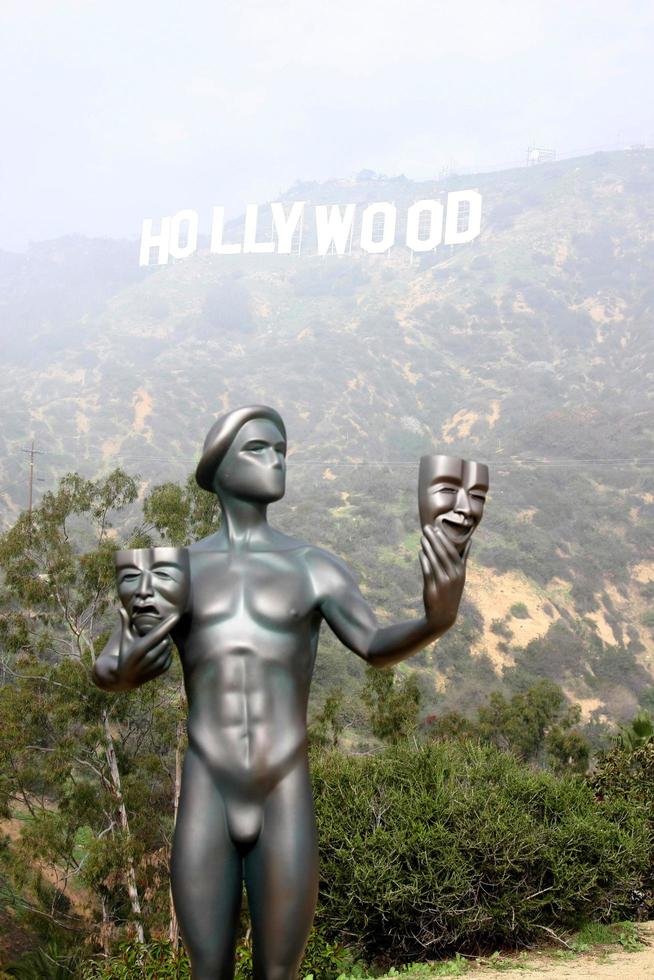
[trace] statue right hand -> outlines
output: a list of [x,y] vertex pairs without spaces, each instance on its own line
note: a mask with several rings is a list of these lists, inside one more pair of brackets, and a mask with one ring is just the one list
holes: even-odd
[[169,633],[179,620],[182,614],[176,612],[167,617],[142,636],[133,630],[126,610],[122,606],[119,610],[121,629],[118,668],[118,674],[125,683],[136,685],[155,677],[167,670],[172,659],[172,641]]

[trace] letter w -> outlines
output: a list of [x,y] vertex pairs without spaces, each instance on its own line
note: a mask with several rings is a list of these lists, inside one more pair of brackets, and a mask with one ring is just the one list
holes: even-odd
[[345,215],[341,215],[340,206],[336,205],[331,206],[321,205],[316,205],[316,226],[318,254],[325,256],[333,243],[335,252],[340,255],[344,254],[352,233],[353,222],[356,204],[347,204],[345,208]]

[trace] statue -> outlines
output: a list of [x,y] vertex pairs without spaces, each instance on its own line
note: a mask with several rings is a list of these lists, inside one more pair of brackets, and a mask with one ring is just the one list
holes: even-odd
[[182,662],[189,709],[187,750],[171,862],[172,893],[194,980],[228,980],[233,977],[235,941],[244,883],[247,890],[252,923],[254,976],[258,980],[292,980],[296,978],[314,913],[318,888],[317,841],[307,757],[306,709],[321,623],[324,619],[343,643],[370,665],[384,667],[405,659],[442,635],[455,621],[463,589],[470,535],[480,520],[488,480],[486,467],[442,456],[424,467],[425,488],[421,492],[421,517],[428,515],[421,540],[424,616],[381,628],[347,567],[334,555],[277,531],[267,522],[267,508],[285,493],[286,430],[280,415],[272,408],[257,405],[238,408],[219,418],[207,435],[196,476],[200,486],[219,495],[223,518],[219,531],[185,549],[165,549],[119,553],[117,561],[122,620],[95,663],[94,681],[105,690],[128,690],[158,676],[169,667],[173,640]]

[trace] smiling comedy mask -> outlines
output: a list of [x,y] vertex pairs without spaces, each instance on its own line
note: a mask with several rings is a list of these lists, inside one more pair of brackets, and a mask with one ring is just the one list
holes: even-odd
[[420,460],[418,497],[421,526],[432,525],[439,527],[461,554],[482,518],[485,500],[489,486],[489,471],[485,464],[445,455],[425,455]]

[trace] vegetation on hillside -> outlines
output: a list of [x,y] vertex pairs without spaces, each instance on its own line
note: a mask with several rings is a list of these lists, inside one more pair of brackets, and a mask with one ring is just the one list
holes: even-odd
[[[637,767],[654,729],[644,714],[618,732],[621,756],[608,755],[591,787],[582,780],[590,752],[577,709],[551,680],[542,679],[507,699],[497,691],[469,717],[453,712],[427,716],[416,674],[399,671],[367,671],[357,724],[369,746],[366,755],[345,754],[351,702],[341,691],[313,704],[311,733],[314,784],[322,850],[322,885],[316,928],[304,965],[326,979],[350,969],[358,958],[389,964],[453,949],[478,950],[524,943],[544,929],[571,927],[583,918],[635,914],[649,902],[651,867],[651,807]],[[109,977],[131,976],[129,963],[150,962],[153,977],[174,969],[179,936],[168,885],[168,861],[185,739],[185,707],[178,662],[166,675],[128,694],[110,695],[92,686],[89,671],[106,638],[114,597],[113,552],[119,545],[140,546],[163,541],[184,544],[217,526],[216,500],[192,482],[154,486],[134,512],[138,481],[117,469],[96,482],[71,474],[0,538],[2,669],[0,692],[0,808],[1,814],[0,879],[7,929],[3,943],[23,970],[94,970]],[[245,915],[239,963],[246,971],[250,950]],[[127,512],[129,535],[122,540],[115,524]]]
[[[0,438],[3,523],[13,525],[27,486],[18,461],[33,435],[39,450],[37,492],[52,487],[67,468],[100,475],[116,464],[140,468],[148,484],[185,478],[209,425],[225,406],[256,400],[275,404],[287,420],[291,451],[287,499],[272,514],[282,528],[340,553],[357,572],[373,603],[393,619],[414,608],[418,589],[416,492],[418,455],[433,448],[490,462],[492,494],[472,551],[472,562],[498,583],[498,595],[486,595],[470,584],[459,629],[443,642],[434,661],[427,652],[413,664],[433,709],[468,710],[494,689],[508,696],[542,676],[562,684],[598,724],[632,717],[653,680],[654,637],[647,617],[654,580],[654,567],[644,560],[654,545],[654,488],[651,477],[653,418],[645,380],[653,371],[651,222],[654,211],[654,150],[596,155],[473,178],[484,199],[481,236],[467,246],[412,257],[400,247],[385,256],[313,257],[308,226],[302,256],[197,256],[162,268],[139,269],[134,245],[74,238],[33,247],[25,256],[0,256],[6,371],[0,405],[5,423]],[[306,186],[307,203],[393,199],[401,210],[415,200],[472,184],[472,178],[419,182],[361,178],[357,183]],[[358,688],[362,673],[329,643],[323,651],[330,668],[315,679],[326,698],[331,685]],[[490,625],[510,612],[493,610],[503,588],[515,588],[517,574],[522,582],[510,602],[527,608],[504,622],[511,636],[494,636]]]

